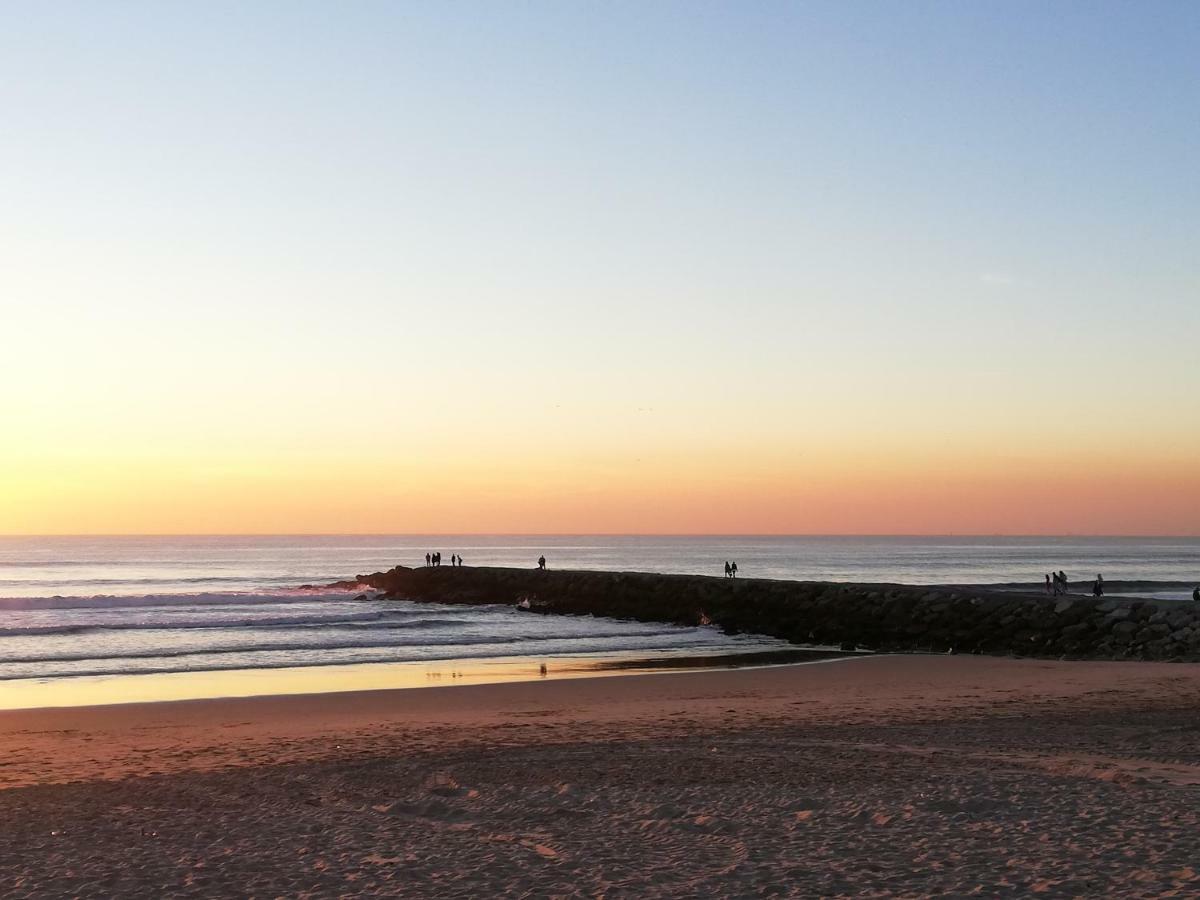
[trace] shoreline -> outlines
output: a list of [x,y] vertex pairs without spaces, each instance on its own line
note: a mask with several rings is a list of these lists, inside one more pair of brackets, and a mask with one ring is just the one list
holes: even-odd
[[787,647],[750,650],[700,652],[690,649],[654,653],[619,651],[572,656],[520,655],[385,663],[333,664],[329,665],[63,677],[49,679],[31,678],[0,681],[0,712],[42,709],[69,709],[246,698],[348,694],[366,691],[408,691],[434,688],[524,682],[809,664],[843,658],[867,658],[873,654],[843,652],[830,648]]

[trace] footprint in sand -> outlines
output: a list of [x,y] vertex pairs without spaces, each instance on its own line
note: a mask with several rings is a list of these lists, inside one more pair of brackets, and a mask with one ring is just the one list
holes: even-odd
[[479,796],[479,792],[461,785],[453,776],[446,773],[437,772],[427,776],[422,785],[425,790],[438,796],[450,798],[457,798],[461,797],[472,798]]

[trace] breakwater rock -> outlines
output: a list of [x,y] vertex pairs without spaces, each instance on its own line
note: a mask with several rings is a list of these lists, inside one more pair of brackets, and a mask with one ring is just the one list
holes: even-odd
[[706,621],[729,632],[762,634],[801,643],[887,651],[928,651],[1103,659],[1200,660],[1200,604],[1076,595],[1053,598],[1040,592],[961,586],[927,586],[814,582],[639,573],[468,567],[401,567],[360,577],[339,586],[368,585],[393,598],[456,604],[528,604],[532,613],[592,615],[693,625]]

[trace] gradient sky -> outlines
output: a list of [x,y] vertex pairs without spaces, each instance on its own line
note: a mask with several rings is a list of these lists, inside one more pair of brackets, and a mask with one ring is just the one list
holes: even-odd
[[1200,533],[1200,3],[698,3],[289,3],[11,2],[0,5],[0,533],[238,532]]

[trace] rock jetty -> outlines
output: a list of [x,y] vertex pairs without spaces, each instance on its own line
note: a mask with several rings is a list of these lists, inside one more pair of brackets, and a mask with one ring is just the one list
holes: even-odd
[[621,572],[572,571],[479,567],[400,567],[338,583],[338,587],[368,586],[391,598],[454,604],[527,604],[531,613],[587,615],[683,624],[710,623],[732,633],[758,633],[802,644],[881,651],[982,653],[1054,658],[1200,660],[1200,603],[1129,598],[1096,598],[1089,595],[1048,596],[1042,591],[990,587],[831,583]]

